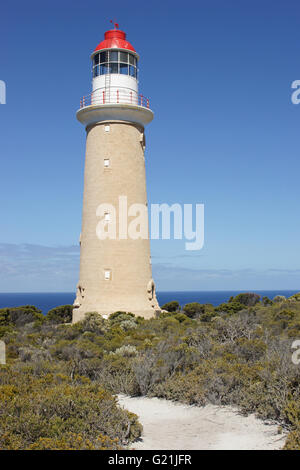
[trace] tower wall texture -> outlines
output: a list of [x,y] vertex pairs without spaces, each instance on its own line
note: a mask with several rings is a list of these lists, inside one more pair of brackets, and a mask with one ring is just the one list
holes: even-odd
[[[140,125],[127,122],[109,122],[105,121],[88,127],[87,132],[83,208],[81,241],[80,274],[73,314],[73,323],[82,320],[86,312],[97,312],[103,315],[108,315],[116,311],[126,311],[148,318],[155,315],[155,311],[159,311],[159,307],[156,299],[151,266],[149,237],[145,239],[119,239],[119,196],[127,196],[128,207],[136,203],[147,204],[144,151],[144,128]],[[96,213],[99,204],[112,204],[116,211],[116,226],[117,238],[100,240],[96,233],[97,225],[101,219]],[[110,271],[110,280],[105,280],[105,271]],[[104,159],[109,159],[110,163],[108,169],[104,165]],[[109,124],[109,132],[105,130]]]

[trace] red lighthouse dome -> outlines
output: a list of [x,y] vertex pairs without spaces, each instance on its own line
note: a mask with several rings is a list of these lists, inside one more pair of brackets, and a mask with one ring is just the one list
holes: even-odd
[[136,52],[134,48],[126,39],[126,33],[122,31],[117,29],[113,29],[113,30],[106,31],[104,35],[105,39],[101,42],[99,43],[94,52],[106,49],[114,48],[123,49],[129,50],[133,52]]

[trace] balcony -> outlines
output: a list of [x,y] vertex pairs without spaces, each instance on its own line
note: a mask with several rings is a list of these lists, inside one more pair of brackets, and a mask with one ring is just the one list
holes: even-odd
[[149,99],[143,95],[127,89],[114,87],[106,88],[100,88],[88,95],[81,98],[80,103],[80,108],[77,112],[77,119],[86,127],[102,122],[120,121],[134,123],[144,127],[153,120],[154,115],[150,107]]
[[112,88],[108,91],[109,90],[100,89],[96,90],[90,94],[82,97],[80,101],[80,109],[84,108],[88,106],[97,106],[114,104],[119,104],[137,106],[150,109],[150,103],[149,99],[144,96],[133,91],[129,91],[122,89],[118,89]]

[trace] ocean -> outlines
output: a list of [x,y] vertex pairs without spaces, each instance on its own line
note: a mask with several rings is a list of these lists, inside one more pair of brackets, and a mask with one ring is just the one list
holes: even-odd
[[[68,304],[72,304],[75,298],[75,294],[71,292],[67,293],[0,293],[0,308],[20,306],[23,305],[34,305],[41,310],[45,314],[51,309],[58,306]],[[172,300],[177,300],[181,306],[191,302],[210,303],[216,306],[223,302],[227,302],[231,296],[235,296],[240,293],[248,291],[245,290],[241,291],[166,291],[157,293],[157,296],[160,306]],[[271,299],[278,295],[283,295],[288,297],[298,292],[297,290],[250,290],[250,292],[255,292],[260,295],[269,297]]]

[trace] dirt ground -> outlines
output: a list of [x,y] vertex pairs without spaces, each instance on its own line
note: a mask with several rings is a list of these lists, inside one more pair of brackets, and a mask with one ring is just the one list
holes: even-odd
[[143,434],[141,440],[132,444],[131,448],[139,450],[160,450],[175,449],[190,450],[194,449],[203,450],[273,450],[282,448],[285,440],[285,434],[278,434],[278,425],[267,424],[251,415],[247,417],[241,416],[233,407],[208,405],[204,407],[189,406],[157,398],[136,397],[132,398],[126,396],[118,395],[120,405],[132,412],[137,414],[143,427]]

